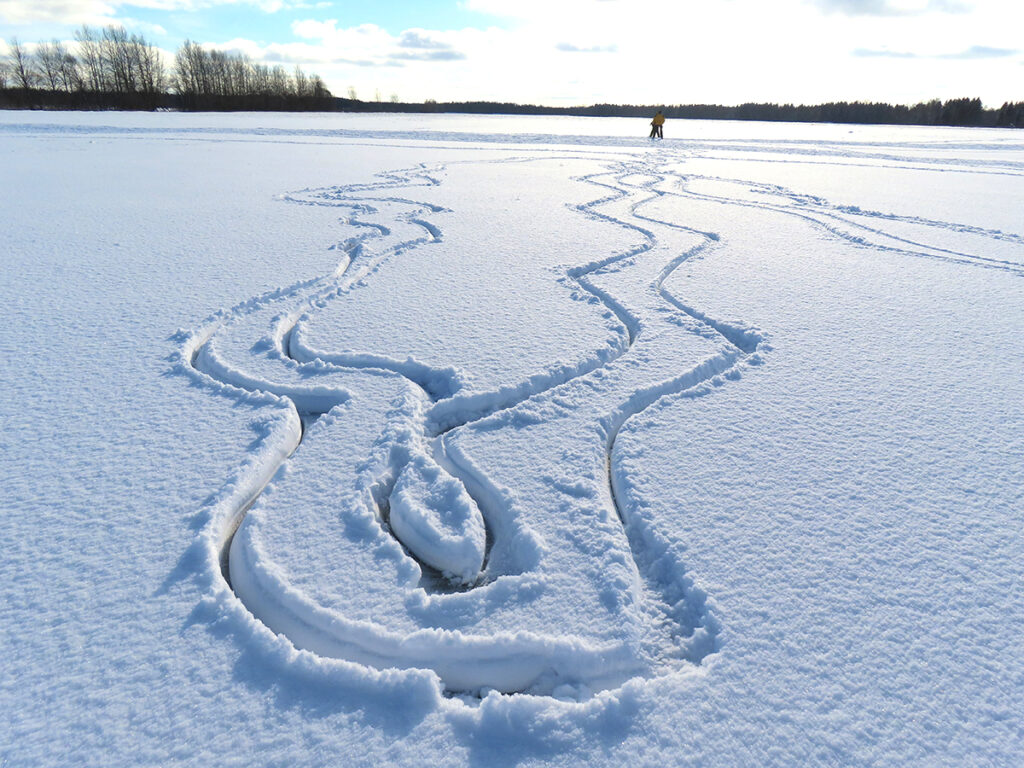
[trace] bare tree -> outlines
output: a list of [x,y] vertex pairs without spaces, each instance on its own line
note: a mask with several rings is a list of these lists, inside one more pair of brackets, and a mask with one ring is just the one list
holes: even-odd
[[27,89],[32,88],[39,77],[32,66],[31,58],[29,54],[16,37],[12,37],[8,44],[9,50],[9,61],[12,74],[12,79],[16,87]]
[[232,87],[228,76],[229,70],[227,53],[216,50],[205,51],[209,74],[209,91],[213,94],[221,96],[232,94]]
[[52,91],[61,91],[70,92],[78,87],[81,78],[78,72],[77,60],[69,52],[67,48],[61,41],[55,39],[49,43],[41,43],[37,45],[34,56],[37,73],[43,86]]
[[160,51],[138,34],[130,35],[123,27],[109,26],[98,31],[85,25],[75,32],[78,56],[74,57],[57,41],[47,51],[57,65],[58,78],[63,81],[65,89],[74,88],[98,93],[141,94],[152,95],[164,92],[168,86],[167,75]]
[[160,50],[146,41],[141,35],[128,33],[123,26],[110,26],[96,30],[84,24],[75,34],[74,54],[59,40],[25,47],[16,39],[11,39],[9,56],[0,57],[0,87],[18,87],[29,91],[37,85],[54,92],[77,92],[74,99],[28,94],[29,98],[46,105],[80,105],[115,106],[119,108],[153,108],[161,102],[160,97],[173,87],[185,108],[310,108],[318,106],[317,101],[329,98],[330,93],[320,76],[306,74],[299,65],[293,73],[281,65],[271,67],[253,62],[245,53],[205,48],[188,40],[176,51],[171,72],[166,69]]
[[255,68],[248,60],[244,54],[239,53],[232,57],[230,63],[231,75],[235,88],[236,93],[240,95],[250,95],[255,92],[254,79]]
[[291,78],[282,66],[276,65],[270,70],[270,77],[271,95],[281,97],[287,96],[291,94],[293,89],[293,84]]
[[108,26],[102,30],[99,42],[103,67],[108,76],[114,92],[119,93],[131,93],[136,91],[136,71],[133,53],[127,31],[122,27]]
[[60,68],[59,72],[61,88],[67,92],[81,90],[83,86],[83,80],[78,61],[76,57],[68,51],[66,47],[61,43],[54,43],[59,46],[60,60]]
[[271,92],[270,75],[270,69],[265,65],[257,64],[252,66],[252,92],[257,95],[264,96],[269,96]]
[[82,68],[81,72],[82,88],[86,90],[99,93],[109,90],[105,75],[99,41],[95,33],[90,27],[84,25],[75,32],[75,39],[78,45],[79,60]]
[[255,108],[310,107],[312,98],[329,98],[330,94],[320,77],[307,75],[297,65],[293,75],[280,64],[273,67],[255,63],[244,53],[205,48],[188,39],[176,51],[170,78],[165,74],[158,50],[136,35],[126,38],[118,28],[110,28],[98,37],[85,27],[80,37],[87,40],[90,36],[100,41],[100,65],[103,75],[117,88],[133,88],[141,94],[162,93],[170,86],[180,96],[183,108]]
[[58,90],[61,83],[61,60],[65,52],[59,41],[55,40],[51,43],[41,43],[37,45],[34,55],[37,70],[40,76],[40,81],[44,87],[52,91]]
[[347,95],[350,100],[357,100],[357,94],[356,90],[353,86],[349,86],[347,90]]
[[152,95],[164,92],[167,87],[167,76],[160,50],[147,43],[141,36],[133,35],[128,44],[130,51],[130,58],[137,72],[136,79],[137,90],[143,93]]
[[296,65],[294,74],[295,90],[296,95],[301,98],[310,95],[311,90],[309,81],[306,75],[302,70],[300,66]]
[[324,82],[319,75],[313,75],[311,80],[312,84],[312,95],[317,99],[329,98],[331,94]]
[[183,96],[191,96],[207,94],[209,79],[205,64],[205,55],[200,46],[189,39],[176,51],[173,81],[173,86],[178,93]]

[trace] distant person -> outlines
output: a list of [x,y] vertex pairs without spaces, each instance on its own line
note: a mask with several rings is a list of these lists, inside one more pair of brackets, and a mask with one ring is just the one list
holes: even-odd
[[665,121],[665,117],[660,109],[652,120],[651,124],[652,128],[649,138],[658,138],[663,139],[663,126]]

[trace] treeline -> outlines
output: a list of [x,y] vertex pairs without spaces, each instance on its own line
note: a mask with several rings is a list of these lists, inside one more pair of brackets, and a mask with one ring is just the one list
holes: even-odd
[[292,74],[279,65],[271,67],[253,62],[244,54],[205,49],[193,42],[187,40],[176,53],[174,71],[174,88],[181,101],[181,108],[189,110],[257,110],[310,109],[329,110],[334,107],[331,93],[318,75],[307,76],[298,65]]
[[556,107],[489,102],[448,102],[400,103],[366,102],[349,99],[336,98],[336,108],[343,111],[412,112],[597,116],[650,117],[660,108],[668,118],[725,120],[868,124],[1024,127],[1024,103],[1006,103],[999,109],[985,109],[980,99],[966,98],[944,101],[934,100],[911,106],[861,102],[836,102],[818,105],[787,105],[750,103],[736,106],[708,105],[629,105],[601,104],[579,107]]
[[752,103],[730,106],[702,104],[672,106],[599,104],[589,106],[555,107],[477,101],[404,103],[334,98],[319,75],[306,75],[299,66],[292,71],[256,63],[244,54],[211,50],[187,40],[177,51],[169,67],[159,49],[140,36],[113,25],[100,30],[84,26],[75,33],[72,49],[60,41],[36,44],[31,51],[15,38],[8,42],[9,55],[0,61],[0,108],[244,110],[411,112],[649,117],[660,108],[669,119],[694,119],[869,124],[1024,127],[1024,102],[1007,102],[998,109],[985,109],[979,98],[934,100],[910,106],[867,102],[837,102],[815,105]]
[[[817,105],[767,104],[748,103],[733,107],[702,105],[671,107],[665,110],[666,116],[673,117],[791,122],[947,126],[999,126],[1016,127],[1015,115],[1010,114],[1012,105],[1006,103],[1001,110],[985,110],[980,98],[960,98],[945,101],[933,100],[909,106],[867,102],[835,102]],[[1024,127],[1024,120],[1018,124]]]
[[254,62],[244,54],[205,49],[188,40],[175,53],[173,64],[169,69],[160,50],[138,34],[130,34],[122,27],[110,26],[100,30],[84,26],[76,32],[73,50],[58,40],[35,45],[31,51],[16,39],[8,41],[9,55],[0,61],[0,108],[113,109],[254,110],[333,110],[333,99],[319,75],[307,75],[298,65],[292,72],[279,65],[271,67]]
[[19,107],[51,106],[64,107],[113,107],[127,109],[151,109],[160,105],[162,95],[168,91],[168,80],[160,51],[139,35],[129,35],[124,28],[111,26],[100,31],[84,26],[75,33],[75,53],[71,52],[65,44],[58,40],[37,44],[32,53],[14,37],[8,43],[9,53],[6,61],[0,61],[0,86],[5,100]]
[[1002,127],[1009,127],[1024,128],[1024,102],[1008,102],[1003,104],[997,113],[997,120],[996,125]]

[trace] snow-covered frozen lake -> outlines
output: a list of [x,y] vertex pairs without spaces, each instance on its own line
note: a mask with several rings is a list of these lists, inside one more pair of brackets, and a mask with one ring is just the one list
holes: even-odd
[[1010,765],[1024,762],[1024,136],[1022,131],[669,121],[664,142],[649,143],[645,121],[601,118],[0,112],[3,328],[0,333],[2,525],[0,529],[0,765],[930,765]]

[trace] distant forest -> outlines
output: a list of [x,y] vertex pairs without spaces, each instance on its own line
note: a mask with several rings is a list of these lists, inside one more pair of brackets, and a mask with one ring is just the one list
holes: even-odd
[[659,109],[670,119],[736,120],[753,121],[915,125],[1010,127],[1024,128],[1024,102],[1004,103],[1000,109],[985,109],[979,98],[962,98],[945,101],[935,100],[910,106],[862,102],[837,102],[818,105],[802,105],[763,103],[749,103],[736,106],[706,105],[627,105],[601,104],[579,107],[554,107],[488,102],[428,102],[423,103],[367,102],[336,97],[336,109],[343,111],[382,112],[416,112],[595,116],[650,117]]
[[8,41],[9,55],[0,61],[0,109],[90,109],[216,111],[336,111],[649,117],[660,108],[669,119],[691,119],[870,124],[1009,127],[1024,128],[1024,102],[1006,102],[998,109],[985,109],[979,98],[935,100],[910,106],[863,102],[838,102],[816,105],[749,103],[736,106],[706,105],[629,105],[599,104],[590,106],[554,107],[478,101],[405,103],[392,96],[391,102],[357,100],[350,88],[349,98],[334,97],[318,75],[307,75],[299,66],[293,70],[256,63],[245,55],[204,48],[188,40],[178,50],[169,67],[159,50],[140,36],[113,25],[99,30],[84,26],[75,33],[75,52],[59,41],[34,45],[31,51],[16,39]]

